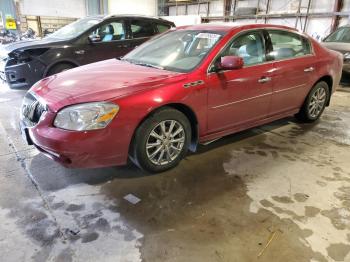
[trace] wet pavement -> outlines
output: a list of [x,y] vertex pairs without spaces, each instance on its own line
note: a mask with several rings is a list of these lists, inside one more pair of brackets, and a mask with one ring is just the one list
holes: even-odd
[[[66,169],[42,155],[35,149],[24,144],[17,128],[19,107],[25,91],[8,89],[0,85],[0,253],[3,261],[190,261],[350,261],[350,88],[345,88],[335,93],[331,106],[327,108],[321,120],[315,124],[300,124],[293,117],[226,137],[207,146],[201,146],[198,153],[188,155],[177,168],[161,174],[151,175],[143,173],[132,165],[100,169]],[[142,200],[136,204],[132,204],[123,198],[130,193]]]

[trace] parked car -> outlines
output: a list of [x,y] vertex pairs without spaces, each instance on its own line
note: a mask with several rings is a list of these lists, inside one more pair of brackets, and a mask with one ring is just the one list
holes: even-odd
[[346,25],[346,26],[339,27],[339,28],[324,39],[322,44],[326,47],[333,50],[337,51],[343,54],[343,71],[350,73],[350,25]]
[[0,44],[6,44],[14,42],[19,40],[18,36],[14,33],[9,30],[5,29],[1,29],[3,30],[0,30]]
[[128,54],[121,60],[113,59],[84,66],[46,78],[34,85],[24,97],[21,118],[21,131],[27,142],[34,145],[42,152],[67,167],[96,167],[126,164],[128,157],[139,167],[150,172],[160,172],[173,167],[185,156],[188,149],[195,151],[198,144],[214,140],[226,135],[292,115],[307,122],[313,122],[321,116],[339,82],[343,58],[339,53],[325,48],[311,38],[291,28],[271,25],[246,25],[240,26],[210,25],[185,26],[168,32],[145,43]]
[[139,16],[116,16],[94,16],[81,19],[62,28],[40,40],[36,40],[22,41],[7,45],[0,49],[0,77],[9,83],[10,88],[24,88],[31,87],[34,83],[43,78],[78,66],[102,60],[123,56],[134,48],[147,40],[156,34],[161,33],[174,26],[174,23],[161,19]]

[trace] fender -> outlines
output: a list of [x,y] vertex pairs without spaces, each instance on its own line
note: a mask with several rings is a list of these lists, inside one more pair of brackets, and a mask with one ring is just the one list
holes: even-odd
[[65,59],[57,60],[46,66],[46,68],[43,74],[43,77],[46,77],[49,70],[54,66],[61,63],[69,63],[75,65],[77,67],[82,66],[79,63],[72,59],[67,58],[63,58]]

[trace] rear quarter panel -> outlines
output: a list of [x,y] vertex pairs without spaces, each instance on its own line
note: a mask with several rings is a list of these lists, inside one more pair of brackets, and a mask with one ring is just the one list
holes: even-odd
[[331,76],[333,84],[332,83],[331,91],[332,93],[336,91],[340,81],[342,73],[343,62],[343,58],[341,53],[328,49],[324,47],[314,40],[312,40],[313,48],[314,46],[314,51],[316,55],[317,63],[315,78],[315,83],[321,78],[325,76]]

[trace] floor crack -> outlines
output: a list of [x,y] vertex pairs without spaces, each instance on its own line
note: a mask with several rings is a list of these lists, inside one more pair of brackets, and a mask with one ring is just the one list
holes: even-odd
[[27,166],[28,165],[24,162],[26,158],[21,156],[18,151],[12,140],[8,135],[7,138],[9,142],[9,146],[12,148],[17,159],[20,163],[26,174],[34,186],[43,202],[45,210],[46,208],[48,212],[49,212],[55,223],[58,229],[60,235],[63,240],[67,240],[67,237],[59,223],[53,211],[50,207],[49,203],[45,197],[43,192],[40,188],[39,184],[38,183]]

